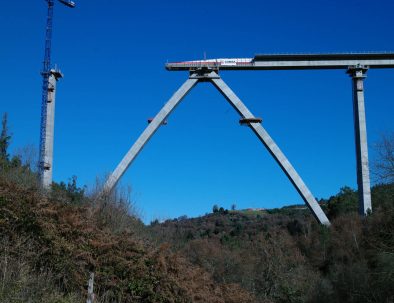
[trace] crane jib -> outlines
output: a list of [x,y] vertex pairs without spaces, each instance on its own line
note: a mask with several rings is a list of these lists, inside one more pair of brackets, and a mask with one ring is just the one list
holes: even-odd
[[75,7],[75,3],[72,1],[62,0],[58,0],[58,1],[67,6],[71,8],[74,8]]

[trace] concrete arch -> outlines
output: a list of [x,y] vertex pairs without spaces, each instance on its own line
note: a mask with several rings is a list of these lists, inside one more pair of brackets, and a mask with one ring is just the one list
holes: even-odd
[[216,87],[235,110],[247,121],[253,121],[248,124],[249,126],[276,161],[293,185],[311,211],[314,216],[320,223],[329,226],[330,222],[310,191],[289,161],[267,132],[260,123],[256,122],[256,119],[244,104],[221,78],[217,72],[212,70],[199,70],[192,73],[186,81],[174,94],[155,117],[133,145],[107,180],[104,186],[103,193],[108,193],[112,190],[145,145],[175,108],[192,89],[199,82],[210,82]]

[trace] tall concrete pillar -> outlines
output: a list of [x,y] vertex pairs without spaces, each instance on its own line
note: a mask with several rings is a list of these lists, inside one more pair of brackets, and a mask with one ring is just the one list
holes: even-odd
[[55,105],[56,85],[58,80],[64,76],[58,71],[52,69],[49,74],[48,79],[46,110],[43,118],[45,118],[45,127],[42,131],[43,140],[41,150],[42,154],[40,158],[40,178],[41,184],[44,189],[49,189],[52,183],[53,163],[53,153],[54,131]]
[[127,169],[143,148],[158,129],[163,123],[166,119],[176,107],[197,83],[200,80],[194,75],[192,75],[174,94],[154,118],[129,150],[122,160],[118,165],[114,171],[109,177],[106,182],[104,186],[102,194],[106,194],[110,193]]
[[348,73],[352,78],[353,100],[354,122],[356,151],[357,171],[357,177],[359,200],[359,213],[364,216],[368,214],[368,212],[372,211],[370,183],[367,139],[366,120],[364,98],[364,80],[366,76],[367,68],[363,66],[356,66],[354,67],[349,67]]
[[[318,203],[300,176],[274,141],[260,123],[251,123],[249,126],[268,150],[273,157],[294,186],[316,219],[323,225],[329,226],[330,222]],[[210,78],[213,84],[222,94],[234,109],[243,117],[249,119],[255,118],[253,115],[245,105],[222,79],[218,78]]]

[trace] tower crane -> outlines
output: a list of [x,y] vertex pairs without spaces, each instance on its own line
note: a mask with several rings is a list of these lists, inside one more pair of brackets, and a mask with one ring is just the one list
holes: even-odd
[[[39,174],[42,187],[48,189],[52,183],[53,144],[54,122],[55,95],[56,81],[63,76],[62,75],[59,70],[51,68],[51,44],[52,36],[53,12],[55,1],[53,0],[45,0],[48,5],[46,32],[45,41],[45,52],[43,64],[43,69],[41,73],[43,78],[42,93],[41,123],[40,132],[39,161]],[[68,0],[57,0],[61,3],[70,8],[75,8],[75,2]]]

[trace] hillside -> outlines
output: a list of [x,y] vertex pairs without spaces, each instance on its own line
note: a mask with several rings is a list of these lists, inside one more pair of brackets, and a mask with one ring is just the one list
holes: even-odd
[[51,195],[44,195],[38,190],[30,171],[18,165],[10,169],[2,170],[0,175],[0,302],[81,302],[85,300],[89,273],[94,271],[96,302],[210,302],[215,303],[267,302],[393,302],[394,288],[394,184],[377,185],[372,190],[375,209],[371,216],[361,219],[355,211],[357,207],[357,193],[348,188],[327,200],[320,200],[334,224],[329,229],[318,225],[307,210],[298,206],[262,211],[236,211],[220,210],[202,217],[189,219],[181,218],[145,226],[134,216],[127,211],[127,206],[121,198],[93,199],[77,187],[74,179],[68,184],[54,184]]
[[55,192],[57,197],[47,198],[33,188],[25,188],[0,177],[0,229],[1,235],[0,260],[0,302],[81,302],[86,300],[86,288],[89,272],[95,272],[95,290],[97,302],[210,302],[214,303],[229,302],[252,302],[247,292],[235,285],[215,283],[209,274],[202,268],[191,265],[183,256],[171,252],[167,245],[153,246],[136,233],[143,230],[142,223],[132,217],[128,217],[128,221],[119,231],[113,221],[119,219],[120,211],[116,206],[111,207],[105,202],[98,204],[85,198],[83,202],[74,203],[67,197],[66,193]]
[[373,213],[362,219],[357,213],[357,192],[345,186],[337,195],[319,201],[332,222],[330,229],[317,223],[305,206],[296,205],[277,209],[226,210],[214,205],[213,213],[197,218],[182,217],[160,223],[156,221],[146,227],[133,212],[128,196],[118,192],[104,198],[79,188],[75,176],[67,183],[53,183],[51,192],[43,192],[39,189],[36,173],[19,157],[7,155],[8,136],[0,137],[0,302],[15,303],[25,302],[62,303],[82,302],[86,300],[89,273],[95,273],[94,291],[97,303],[133,302],[148,303],[212,303],[359,302],[394,302],[394,183],[375,185],[372,190]]
[[198,218],[168,220],[161,224],[153,223],[150,228],[152,235],[160,243],[168,242],[178,252],[187,257],[189,261],[211,273],[217,283],[237,283],[257,297],[256,302],[393,302],[394,286],[394,185],[376,185],[372,190],[373,201],[375,209],[370,217],[361,220],[357,213],[357,193],[349,188],[343,188],[341,192],[327,200],[320,201],[332,220],[333,225],[328,229],[318,225],[305,208],[296,206],[264,211],[233,211],[223,210]]

